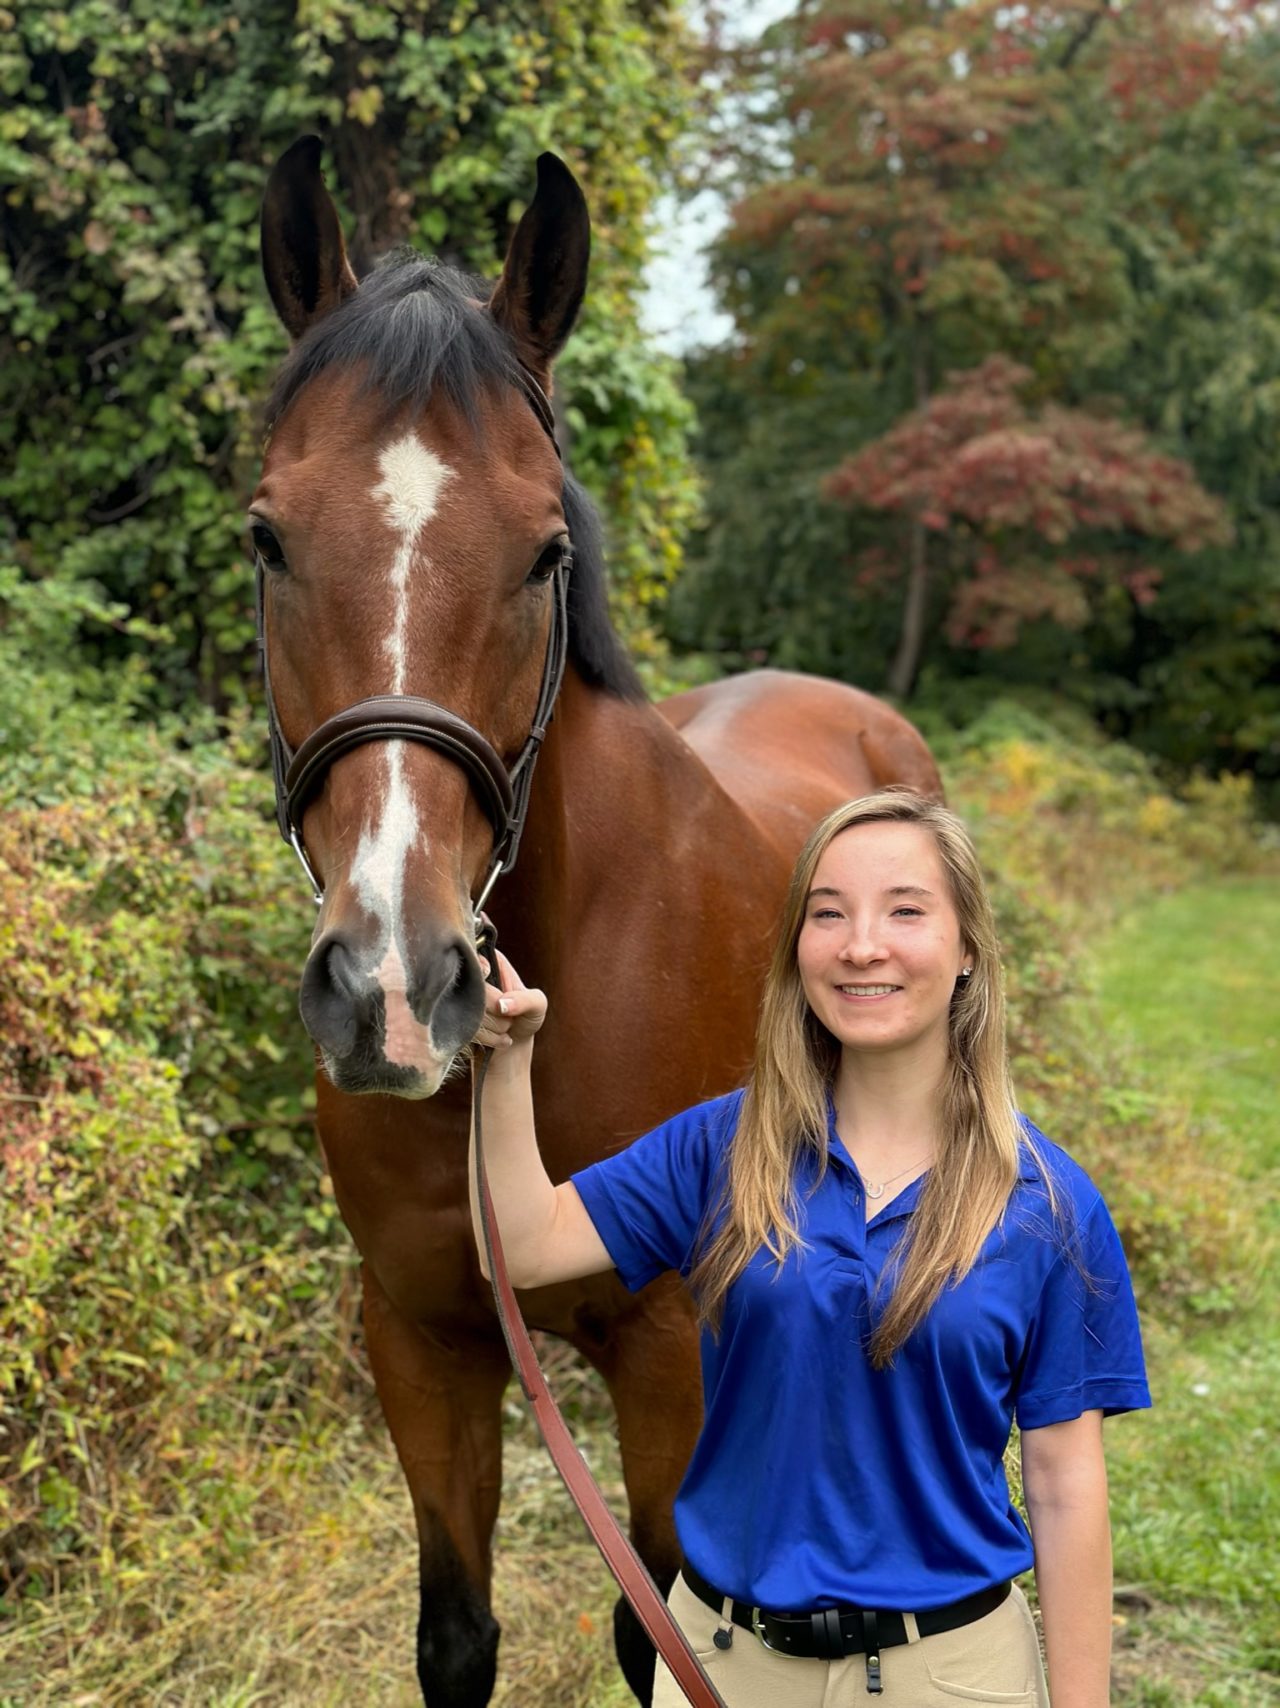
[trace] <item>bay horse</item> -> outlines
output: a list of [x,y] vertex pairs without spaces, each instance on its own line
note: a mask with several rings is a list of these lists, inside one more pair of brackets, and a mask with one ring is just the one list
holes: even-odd
[[[673,1112],[738,1084],[750,1057],[761,978],[789,870],[808,828],[834,804],[893,782],[939,795],[939,775],[917,731],[870,695],[830,681],[762,670],[649,704],[608,618],[601,530],[581,487],[563,469],[538,407],[584,296],[590,242],[586,203],[568,167],[546,154],[494,291],[412,253],[391,258],[358,283],[319,169],[320,142],[306,137],[280,158],[264,199],[262,243],[267,287],[293,343],[268,402],[269,441],[250,511],[271,695],[284,739],[293,748],[341,709],[374,694],[430,694],[509,759],[528,735],[551,625],[553,580],[569,557],[567,669],[534,784],[518,862],[489,903],[515,967],[551,997],[533,1076],[541,1146],[553,1181],[628,1142]],[[484,1708],[494,1687],[499,1628],[490,1610],[491,1539],[501,1484],[500,1401],[511,1371],[468,1218],[466,1058],[484,1006],[473,900],[492,856],[492,824],[464,768],[421,742],[394,739],[359,744],[334,759],[300,815],[299,843],[322,895],[299,1004],[317,1053],[317,1127],[341,1212],[362,1256],[363,1322],[375,1384],[413,1500],[420,1551],[419,1683],[429,1708]],[[614,1273],[521,1295],[527,1323],[570,1341],[603,1376],[615,1408],[633,1542],[664,1593],[679,1567],[671,1504],[701,1423],[699,1357],[691,1302],[673,1274],[632,1297]],[[654,1652],[623,1603],[614,1617],[619,1664],[638,1701],[650,1702]]]

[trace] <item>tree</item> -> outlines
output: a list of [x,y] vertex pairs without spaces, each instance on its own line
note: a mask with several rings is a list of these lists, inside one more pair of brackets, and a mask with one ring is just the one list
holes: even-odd
[[1274,154],[1280,127],[1280,32],[1274,12],[1239,4],[1215,8],[1213,34],[1196,27],[1204,8],[1183,5],[1126,9],[1089,48],[1072,121],[1088,157],[1137,310],[1129,323],[1124,346],[1097,376],[1098,389],[1123,402],[1126,415],[1193,463],[1201,482],[1223,497],[1234,526],[1233,545],[1167,564],[1158,597],[1146,607],[1117,603],[1084,636],[1093,665],[1093,704],[1111,730],[1182,766],[1250,770],[1280,806],[1280,245],[1280,179]]
[[[1105,580],[1121,583],[1141,607],[1153,602],[1163,571],[1142,550],[1147,542],[1167,542],[1180,552],[1193,553],[1230,539],[1223,506],[1203,490],[1186,464],[1153,450],[1144,433],[1100,417],[1049,403],[1032,412],[1018,395],[1032,380],[1030,370],[992,356],[978,367],[948,376],[945,388],[827,476],[824,491],[841,502],[898,515],[913,534],[938,535],[944,545],[951,588],[945,629],[952,645],[1005,650],[1016,644],[1024,622],[1045,618],[1067,629],[1082,629],[1090,613],[1084,585]],[[883,573],[883,551],[868,552],[863,579]]]
[[670,368],[640,347],[634,305],[646,214],[683,115],[681,27],[669,9],[640,0],[590,0],[582,6],[479,4],[477,0],[411,0],[392,9],[364,0],[240,9],[215,0],[160,0],[143,10],[75,0],[59,10],[21,3],[0,46],[0,171],[9,186],[0,214],[0,351],[6,403],[0,422],[0,550],[34,579],[56,574],[94,586],[152,624],[146,648],[112,630],[89,630],[100,652],[145,656],[158,703],[198,697],[220,707],[240,695],[253,669],[251,573],[241,542],[243,499],[258,459],[256,410],[284,344],[258,272],[257,209],[269,164],[301,131],[324,130],[358,264],[406,240],[480,273],[494,273],[541,149],[555,147],[581,173],[598,237],[587,320],[560,376],[571,406],[577,466],[615,520],[621,603],[630,612],[672,574],[695,493],[684,445],[688,414]]
[[[764,61],[784,82],[783,106],[792,159],[787,179],[760,185],[738,204],[723,252],[721,275],[750,350],[787,348],[791,363],[841,364],[871,383],[873,407],[858,419],[828,425],[855,445],[886,429],[903,411],[927,405],[939,374],[1001,351],[1034,360],[1047,379],[1068,364],[1082,323],[1101,325],[1123,308],[1123,277],[1087,196],[1044,173],[1026,134],[1051,123],[1064,74],[1044,46],[1066,13],[1006,7],[995,0],[940,6],[925,0],[874,0],[864,3],[801,7]],[[890,688],[908,693],[916,674],[929,607],[928,532],[917,519],[907,529],[908,576]]]

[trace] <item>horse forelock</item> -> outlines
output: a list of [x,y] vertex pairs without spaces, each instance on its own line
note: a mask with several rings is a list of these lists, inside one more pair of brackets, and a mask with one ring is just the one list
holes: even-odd
[[313,378],[335,366],[360,372],[362,392],[377,394],[389,419],[407,411],[420,415],[439,387],[477,430],[481,426],[478,405],[485,392],[519,384],[519,364],[513,344],[496,319],[476,311],[476,301],[490,294],[483,281],[403,249],[383,258],[352,295],[310,329],[289,352],[265,406],[267,424],[274,427]]
[[[267,402],[265,416],[269,431],[283,419],[312,380],[340,368],[358,376],[355,396],[376,398],[382,420],[418,419],[441,392],[479,435],[483,433],[482,403],[507,390],[521,390],[519,361],[510,337],[494,318],[476,308],[490,295],[487,283],[406,249],[385,256],[354,293],[307,332],[287,356]],[[644,691],[610,619],[604,546],[598,515],[584,489],[566,472],[561,499],[575,553],[569,596],[569,657],[586,683],[624,699],[643,700]]]

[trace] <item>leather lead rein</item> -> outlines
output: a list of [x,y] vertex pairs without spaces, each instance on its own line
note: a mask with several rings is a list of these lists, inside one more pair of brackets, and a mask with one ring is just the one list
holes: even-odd
[[[451,711],[419,696],[376,695],[344,708],[306,737],[295,753],[284,738],[275,709],[266,649],[264,571],[260,559],[255,567],[255,604],[278,825],[282,838],[294,848],[318,904],[323,894],[305,851],[301,831],[302,812],[334,761],[357,746],[376,740],[409,739],[429,745],[456,763],[465,772],[495,832],[490,869],[473,906],[477,920],[495,881],[516,863],[535,767],[561,685],[568,655],[567,565],[561,564],[554,576],[551,629],[538,700],[527,741],[509,770],[484,736]],[[477,1195],[497,1314],[511,1359],[555,1466],[621,1591],[693,1708],[727,1708],[707,1677],[644,1564],[612,1514],[572,1438],[543,1375],[508,1275],[483,1164],[481,1097],[491,1051],[483,1051],[474,1072],[473,1103]],[[559,455],[552,407],[537,379],[521,367],[516,382]],[[478,925],[477,946],[490,962],[492,982],[497,982],[496,932],[487,920]]]
[[[726,1704],[706,1674],[642,1560],[613,1515],[571,1435],[542,1372],[507,1271],[483,1158],[482,1095],[492,1051],[482,1050],[473,1068],[473,1118],[475,1137],[475,1182],[486,1255],[500,1323],[512,1362],[552,1460],[613,1577],[692,1708],[726,1708]],[[490,921],[483,921],[477,945],[490,964],[490,982],[497,984],[496,933]]]

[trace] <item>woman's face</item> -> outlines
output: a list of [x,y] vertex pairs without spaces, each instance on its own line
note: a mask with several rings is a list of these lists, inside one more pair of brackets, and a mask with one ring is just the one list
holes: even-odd
[[931,833],[917,824],[873,821],[841,832],[826,848],[815,870],[797,946],[798,969],[810,1009],[844,1048],[869,1053],[947,1049],[949,1008],[958,975],[969,961],[942,861]]

